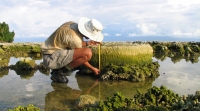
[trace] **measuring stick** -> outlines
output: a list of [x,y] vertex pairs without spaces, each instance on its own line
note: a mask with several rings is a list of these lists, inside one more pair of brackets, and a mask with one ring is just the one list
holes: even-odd
[[99,70],[101,70],[100,67],[101,69],[101,64],[100,66],[101,62],[101,45],[100,43],[98,47],[99,59]]
[[[100,67],[101,69],[101,44],[99,44],[98,47],[99,59],[99,70],[101,71]],[[99,102],[100,100],[100,81],[99,83]]]

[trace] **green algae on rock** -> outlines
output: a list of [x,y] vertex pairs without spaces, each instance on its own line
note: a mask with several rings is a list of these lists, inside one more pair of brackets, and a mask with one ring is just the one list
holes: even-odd
[[[145,43],[125,42],[110,42],[102,44],[100,52],[101,74],[101,80],[125,80],[137,82],[146,80],[145,79],[145,78],[149,78],[158,77],[159,75],[158,70],[159,66],[158,63],[152,63],[153,51],[152,47],[149,44]],[[99,61],[99,51],[98,46],[92,46],[91,48],[93,52],[93,55],[90,61],[89,61],[93,66],[98,67]],[[80,72],[81,73],[86,73],[89,71],[84,71],[85,67],[83,67]]]
[[200,96],[198,90],[195,95],[188,95],[188,96],[184,98],[181,96],[175,93],[166,87],[165,86],[161,86],[159,87],[153,86],[153,87],[147,90],[147,92],[143,93],[139,93],[134,95],[133,98],[128,98],[126,97],[120,92],[115,93],[114,96],[106,98],[108,99],[104,101],[99,101],[99,105],[95,107],[91,107],[83,109],[86,111],[95,111],[104,110],[104,111],[108,110],[112,111],[119,110],[125,110],[144,111],[172,111],[176,110],[193,111],[199,111],[200,109]]
[[37,107],[32,104],[30,104],[26,106],[18,106],[13,109],[10,109],[6,111],[41,111],[40,108]]
[[8,67],[9,60],[5,55],[4,57],[0,57],[0,68],[3,68]]
[[21,79],[25,79],[28,80],[32,77],[33,77],[36,71],[37,70],[24,70],[18,69],[14,69],[14,71],[15,71],[17,75],[19,75]]
[[28,69],[26,70],[31,69],[37,68],[35,67],[37,66],[35,62],[35,61],[29,58],[20,58],[20,60],[16,63],[14,67],[17,69],[26,69],[24,70]]
[[31,78],[34,74],[37,68],[37,65],[34,60],[32,60],[29,58],[20,58],[20,59],[15,65],[11,65],[10,68],[14,70],[15,70],[15,71],[18,76],[19,74],[21,78],[26,79],[30,79],[30,76]]
[[150,78],[156,78],[160,75],[159,72],[159,66],[161,66],[157,63],[159,62],[152,62],[152,63],[140,65],[135,65],[127,64],[129,65],[125,64],[117,65],[111,64],[109,65],[104,69],[101,71],[104,72],[101,76],[101,80],[126,80],[130,81],[137,82],[145,81],[145,79]]
[[38,66],[35,62],[35,61],[30,58],[23,58],[23,57],[14,65],[10,65],[9,68],[11,68],[13,71],[14,69],[18,76],[19,74],[21,78],[23,78],[28,79],[33,76],[36,70],[39,70],[42,74],[49,75],[50,71],[50,69],[44,66],[42,61]]
[[9,68],[0,68],[0,78],[1,78],[6,75],[8,75],[9,71]]
[[81,97],[80,95],[76,101],[76,105],[79,107],[84,107],[93,106],[97,106],[98,105],[98,101],[97,100],[94,96],[88,95],[81,95]]
[[24,43],[0,43],[0,48],[4,50],[6,52],[20,51],[36,53],[41,52],[40,44],[42,43],[32,43],[26,42]]
[[41,60],[42,58],[41,50],[40,47],[40,43],[0,43],[0,53],[1,51],[0,58],[0,68],[8,67],[8,65],[10,57],[17,57],[15,58],[24,57],[30,57],[35,60]]
[[[101,68],[103,69],[108,65],[111,63],[116,64],[114,65],[127,64],[137,64],[137,65],[146,63],[150,63],[153,55],[153,51],[152,47],[148,44],[145,43],[141,44],[134,43],[130,42],[114,42],[108,43],[110,42],[102,44],[101,49],[101,56],[100,54],[101,60]],[[93,55],[90,61],[89,62],[93,65],[97,67],[98,67],[99,60],[98,47],[99,46],[92,46],[91,48],[93,52]]]
[[152,47],[154,51],[154,57],[158,58],[159,59],[163,60],[167,57],[171,58],[174,63],[175,63],[181,60],[181,59],[185,59],[187,61],[191,61],[193,63],[197,63],[198,61],[199,56],[200,58],[200,42],[160,42],[152,41],[154,42],[149,42],[149,43]]
[[[182,95],[182,96],[175,93],[171,90],[164,86],[157,87],[155,86],[152,87],[143,92],[138,91],[138,93],[134,94],[130,97],[125,97],[127,96],[120,92],[116,92],[111,96],[106,96],[108,97],[104,100],[97,101],[94,99],[96,102],[94,106],[87,106],[87,105],[80,108],[72,108],[72,106],[64,105],[59,105],[67,102],[72,103],[76,101],[71,99],[71,96],[75,96],[74,93],[71,93],[70,89],[66,84],[52,83],[52,85],[55,91],[49,92],[46,96],[45,103],[46,101],[45,109],[43,110],[61,110],[82,111],[133,111],[199,111],[200,109],[200,91],[196,91],[196,95],[187,94],[189,95]],[[27,105],[29,106],[17,106],[17,107],[13,109],[9,109],[8,111],[28,111],[30,110],[39,111],[41,110],[32,104]],[[53,95],[54,96],[49,96],[49,95]]]

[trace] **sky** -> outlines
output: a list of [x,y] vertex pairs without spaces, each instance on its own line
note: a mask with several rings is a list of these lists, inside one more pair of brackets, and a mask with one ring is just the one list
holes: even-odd
[[9,25],[10,31],[15,31],[15,40],[20,40],[27,41],[35,39],[39,40],[40,39],[42,40],[48,38],[59,26],[68,21],[72,21],[77,22],[82,17],[93,18],[99,20],[103,26],[104,41],[128,41],[141,40],[137,38],[148,38],[155,39],[159,40],[159,38],[183,38],[191,40],[196,39],[194,40],[200,41],[200,0],[0,0],[0,23],[5,22]]

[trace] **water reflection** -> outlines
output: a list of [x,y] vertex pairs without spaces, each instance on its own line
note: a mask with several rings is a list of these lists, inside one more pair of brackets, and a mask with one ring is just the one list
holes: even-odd
[[35,70],[15,70],[16,74],[18,75],[23,79],[29,79],[34,76]]
[[52,86],[54,90],[46,94],[45,99],[45,111],[52,111],[63,110],[63,111],[70,108],[74,107],[75,103],[75,98],[77,98],[81,93],[81,91],[79,90],[74,90],[70,88],[70,87],[65,84],[61,84],[52,82],[51,85]]
[[[95,97],[99,100],[104,100],[109,96],[113,96],[113,94],[117,92],[121,92],[127,96],[128,97],[133,97],[133,95],[137,93],[136,89],[141,91],[142,92],[146,92],[147,89],[151,87],[152,87],[152,83],[153,81],[152,79],[145,82],[135,83],[131,83],[126,81],[116,82],[99,82],[98,79],[90,78],[92,77],[88,75],[82,76],[84,75],[73,74],[71,75],[75,75],[75,77],[77,81],[78,84],[69,86],[71,85],[67,84],[63,84],[57,83],[52,82],[51,85],[52,86],[54,90],[46,94],[45,101],[45,109],[46,111],[65,110],[71,108],[76,108],[76,104],[75,103],[77,98],[81,95],[89,94]],[[76,85],[78,85],[78,89],[77,90],[77,86]]]
[[7,67],[11,65],[12,64],[13,65],[15,65],[11,63],[18,61],[16,60],[19,60],[20,57],[27,57],[33,59],[31,60],[40,61],[42,60],[42,57],[40,53],[31,54],[27,53],[20,52],[22,53],[18,52],[14,52],[11,54],[10,52],[11,55],[0,54],[0,68],[5,67]]
[[198,55],[187,56],[183,54],[177,53],[169,53],[165,52],[163,53],[154,53],[154,57],[157,59],[161,60],[162,61],[166,60],[167,58],[171,58],[171,61],[174,63],[180,62],[183,58],[184,59],[187,61],[185,62],[198,63],[199,59],[198,59],[200,56],[200,55],[196,54]]
[[[176,93],[181,94],[186,94],[195,93],[196,90],[200,90],[198,86],[200,85],[200,73],[199,75],[200,69],[199,70],[200,62],[187,61],[187,59],[177,59],[175,63],[172,58],[160,56],[159,59],[154,56],[153,61],[158,61],[160,65],[159,71],[161,75],[156,79],[150,79],[144,82],[136,82],[138,83],[125,81],[111,82],[99,82],[96,78],[89,75],[82,75],[76,74],[78,71],[74,71],[71,75],[67,76],[70,83],[64,84],[53,83],[50,79],[50,75],[41,71],[19,72],[14,70],[4,69],[0,69],[0,111],[6,111],[7,109],[15,107],[19,105],[26,105],[32,103],[36,106],[41,108],[46,110],[44,111],[64,110],[75,107],[75,101],[80,95],[87,94],[91,95],[95,97],[100,100],[105,100],[107,96],[111,96],[117,92],[121,92],[127,96],[125,97],[131,97],[138,92],[135,90],[140,90],[143,94],[147,89],[152,87],[153,85],[157,86],[164,85],[171,89]],[[18,60],[18,58],[12,58],[9,60],[9,64],[15,64]],[[37,63],[41,63],[41,60],[38,60]]]
[[4,76],[1,78],[0,79],[0,110],[3,111],[9,108],[11,108],[15,107],[19,105],[26,105],[30,103],[35,103],[37,106],[42,107],[44,106],[44,102],[45,94],[52,90],[52,89],[49,85],[51,81],[50,82],[49,77],[42,74],[37,71],[31,78],[27,79],[23,79],[12,70],[9,70],[9,74]]
[[149,88],[151,87],[154,80],[150,80],[146,82],[135,83],[123,81],[121,82],[100,82],[95,78],[88,75],[80,75],[76,74],[76,70],[69,76],[68,77],[70,81],[66,84],[55,83],[50,80],[50,76],[49,76],[42,74],[38,71],[35,72],[34,76],[30,75],[29,79],[22,79],[20,75],[16,74],[17,73],[13,70],[9,70],[9,74],[0,79],[0,110],[4,110],[15,107],[19,105],[26,105],[30,103],[32,103],[36,106],[46,110],[47,111],[53,111],[58,109],[61,110],[65,110],[70,108],[75,107],[75,101],[78,97],[79,96],[83,94],[88,94],[94,96],[100,100],[105,100],[107,96],[112,96],[114,93],[119,91],[123,93],[129,97],[133,97],[133,96],[136,92],[136,88],[144,92]]
[[[159,73],[160,71],[160,75],[153,83],[153,85],[159,86],[164,85],[171,89],[177,93],[182,95],[189,94],[193,94],[196,92],[194,91],[200,90],[199,86],[200,84],[200,68],[199,70],[200,63],[194,63],[191,61],[189,62],[183,59],[176,63],[172,62],[171,58],[167,58],[163,61],[159,60],[158,59],[160,66]],[[157,59],[153,59],[157,61]],[[199,57],[198,61],[200,59]]]
[[1,78],[6,75],[8,75],[9,71],[9,69],[7,68],[3,69],[0,69],[0,78]]

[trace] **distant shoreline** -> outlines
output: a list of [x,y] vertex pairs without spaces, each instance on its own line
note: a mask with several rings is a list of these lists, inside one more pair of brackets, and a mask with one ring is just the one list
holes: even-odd
[[[200,36],[198,37],[192,37],[194,38],[186,37],[181,37],[165,36],[136,36],[132,37],[122,36],[116,36],[114,40],[113,37],[105,36],[103,42],[123,42],[121,41],[131,42],[138,41],[145,42],[149,41],[150,42],[154,41],[163,42],[200,42]],[[47,38],[42,37],[40,38],[14,38],[14,42],[23,42],[21,43],[26,42],[44,42]]]
[[38,44],[42,44],[42,42],[14,42],[12,43],[0,43],[0,45],[29,45],[33,44],[37,45]]
[[[43,43],[44,42],[14,42],[10,43],[0,43],[0,45],[39,45]],[[152,41],[105,41],[102,43],[125,43],[138,42],[139,43],[140,42],[141,43],[154,42]],[[195,43],[199,43],[200,41],[154,41],[160,43],[166,42],[173,43],[171,42],[185,43],[194,42]]]

